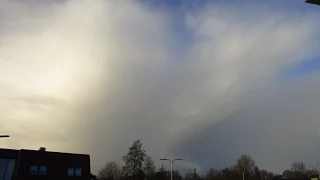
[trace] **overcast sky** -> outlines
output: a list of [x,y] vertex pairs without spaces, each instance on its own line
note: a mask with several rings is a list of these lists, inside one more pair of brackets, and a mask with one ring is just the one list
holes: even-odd
[[197,168],[204,171],[211,167],[220,168],[231,165],[243,154],[250,154],[259,166],[280,173],[294,161],[304,161],[310,167],[320,160],[318,154],[320,150],[320,72],[320,34],[320,7],[306,4],[301,0],[280,1],[276,0],[262,1],[243,0],[231,1],[165,1],[143,0],[139,1],[119,0],[48,0],[44,1],[28,0],[0,0],[0,134],[10,134],[11,138],[0,140],[1,147],[23,149],[38,149],[41,145],[52,151],[90,153],[94,174],[107,160],[120,160],[134,140],[141,139],[144,147],[160,166],[158,159],[165,157],[173,158],[177,157],[187,159],[177,164],[180,169]]

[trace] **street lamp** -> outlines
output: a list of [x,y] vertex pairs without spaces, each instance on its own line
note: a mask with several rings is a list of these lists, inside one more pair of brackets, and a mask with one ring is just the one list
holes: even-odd
[[8,135],[0,135],[0,138],[7,138],[11,136]]
[[171,159],[173,160],[169,159],[159,159],[162,160],[166,160],[170,162],[171,164],[171,180],[173,180],[173,165],[174,161],[180,160],[184,160],[182,159],[179,158],[175,159]]
[[320,0],[305,0],[305,2],[311,4],[320,5]]

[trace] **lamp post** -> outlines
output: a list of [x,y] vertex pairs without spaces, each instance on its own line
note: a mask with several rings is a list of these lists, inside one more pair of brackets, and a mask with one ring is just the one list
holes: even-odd
[[173,165],[174,161],[180,160],[184,160],[182,159],[179,158],[175,159],[171,159],[173,160],[169,159],[159,159],[162,160],[166,160],[170,162],[171,164],[171,180],[173,180]]
[[244,172],[242,171],[241,170],[242,176],[242,180],[244,180],[245,176]]
[[305,0],[305,2],[311,4],[320,5],[320,0]]

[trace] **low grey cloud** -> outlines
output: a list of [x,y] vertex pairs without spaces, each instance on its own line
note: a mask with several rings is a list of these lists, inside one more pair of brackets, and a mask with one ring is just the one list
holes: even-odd
[[[0,31],[0,88],[0,130],[12,135],[12,139],[4,141],[6,146],[14,148],[37,148],[44,145],[50,150],[91,153],[93,172],[108,160],[119,160],[126,152],[129,145],[136,139],[141,139],[150,155],[159,163],[157,159],[164,157],[183,156],[186,160],[180,168],[197,167],[203,169],[213,166],[218,167],[231,163],[242,153],[250,153],[262,167],[280,169],[287,165],[292,157],[310,160],[313,154],[304,157],[305,146],[315,148],[313,144],[318,136],[306,135],[294,136],[298,130],[308,131],[318,125],[315,120],[316,112],[317,75],[282,83],[278,75],[282,69],[318,55],[319,44],[316,37],[319,27],[316,13],[277,12],[267,7],[233,7],[221,4],[216,6],[210,3],[199,11],[186,12],[183,23],[189,34],[189,45],[182,44],[176,36],[180,34],[172,28],[172,11],[148,6],[139,1],[68,0],[44,3],[13,1],[1,2],[0,9],[2,16]],[[278,159],[284,161],[275,168],[270,159]],[[34,104],[51,104],[43,108],[35,108]],[[283,129],[287,129],[285,135],[280,138],[274,138],[283,134]],[[300,149],[292,146],[293,140],[297,140],[296,144]],[[272,157],[266,156],[270,152]],[[309,119],[304,122],[300,119]],[[12,102],[12,96],[16,101]],[[23,104],[17,102],[28,102]]]
[[266,89],[247,94],[247,100],[242,101],[243,105],[231,115],[216,124],[212,123],[200,128],[186,137],[184,141],[177,145],[175,149],[175,154],[182,154],[196,162],[201,162],[202,167],[208,168],[213,167],[221,168],[233,164],[240,155],[247,153],[252,155],[259,167],[269,169],[274,171],[280,173],[292,163],[296,161],[304,161],[309,165],[315,165],[318,161],[317,156],[319,136],[319,123],[318,119],[319,113],[317,109],[319,100],[317,95],[319,88],[319,73],[306,78],[300,79],[296,81],[270,85]]

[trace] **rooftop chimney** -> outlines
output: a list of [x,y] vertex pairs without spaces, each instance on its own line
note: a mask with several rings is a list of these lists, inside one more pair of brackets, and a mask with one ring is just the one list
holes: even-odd
[[44,152],[46,151],[46,148],[45,147],[41,147],[40,146],[39,151]]

